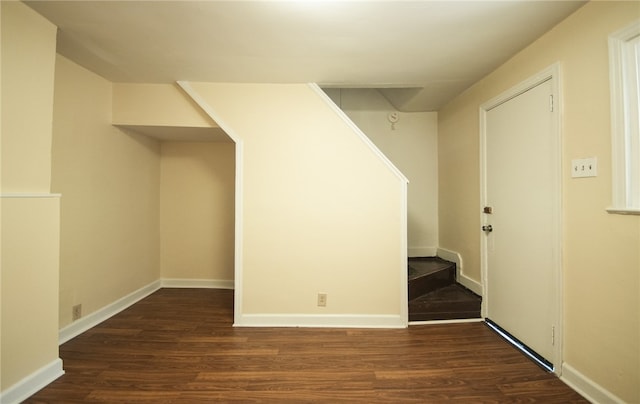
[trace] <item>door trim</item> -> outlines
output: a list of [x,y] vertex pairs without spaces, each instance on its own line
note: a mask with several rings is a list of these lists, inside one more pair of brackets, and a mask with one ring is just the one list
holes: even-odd
[[[554,152],[552,159],[555,168],[554,183],[552,184],[554,203],[552,215],[553,221],[553,235],[552,244],[555,246],[553,276],[555,280],[554,301],[554,341],[553,358],[547,358],[555,364],[554,373],[560,377],[562,370],[563,318],[563,309],[562,226],[562,127],[561,66],[558,62],[482,104],[479,109],[480,133],[480,205],[478,209],[481,225],[487,224],[485,215],[482,211],[487,201],[486,187],[487,183],[486,174],[487,170],[486,159],[487,154],[486,145],[487,130],[486,123],[488,111],[520,95],[546,81],[551,81],[553,109],[554,113],[552,117],[555,141],[553,146]],[[484,291],[481,312],[482,316],[486,318],[490,293],[487,280],[488,270],[487,237],[481,235],[481,269],[482,285]],[[480,228],[477,228],[478,234],[482,234]]]

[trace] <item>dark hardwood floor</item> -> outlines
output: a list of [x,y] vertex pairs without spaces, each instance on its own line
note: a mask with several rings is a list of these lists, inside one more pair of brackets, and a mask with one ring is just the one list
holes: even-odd
[[120,403],[303,402],[433,403],[454,401],[468,403],[540,402],[547,403],[587,403],[582,398],[553,375],[545,372],[480,322],[475,323],[412,326],[407,329],[252,328],[232,328],[233,291],[205,289],[162,289],[128,309],[61,346],[60,351],[66,374],[25,402],[30,403],[74,403],[87,402]]

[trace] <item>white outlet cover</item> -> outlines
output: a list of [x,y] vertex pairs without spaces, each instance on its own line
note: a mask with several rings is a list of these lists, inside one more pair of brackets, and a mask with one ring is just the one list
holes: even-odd
[[597,157],[589,157],[591,158],[575,159],[572,160],[571,171],[571,176],[574,178],[597,177]]

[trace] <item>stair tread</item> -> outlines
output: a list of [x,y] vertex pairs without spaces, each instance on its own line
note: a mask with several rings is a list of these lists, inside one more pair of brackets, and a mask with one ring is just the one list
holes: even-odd
[[447,301],[474,301],[481,302],[481,297],[472,292],[461,285],[457,283],[455,283],[439,289],[423,295],[413,300],[414,302],[422,300],[434,302]]
[[408,262],[409,280],[428,275],[444,270],[455,269],[455,264],[438,258],[433,258],[410,258]]
[[408,259],[409,301],[409,321],[417,321],[480,318],[481,306],[481,297],[472,292],[456,282],[456,264],[437,257],[414,257]]
[[408,261],[408,284],[409,300],[449,285],[455,282],[455,264],[436,257],[425,257],[423,258],[410,258]]

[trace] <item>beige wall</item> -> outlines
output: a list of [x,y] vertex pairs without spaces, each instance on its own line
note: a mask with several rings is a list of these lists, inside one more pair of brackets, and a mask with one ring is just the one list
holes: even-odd
[[161,147],[161,181],[160,204],[161,240],[161,278],[169,278],[230,281],[234,279],[234,258],[235,148],[233,142],[162,142]]
[[2,390],[4,392],[35,372],[58,361],[58,325],[57,320],[59,237],[59,197],[53,196],[36,198],[2,198],[2,253],[1,257],[2,273],[2,360],[1,364]]
[[[306,314],[399,315],[403,309],[401,275],[406,269],[406,229],[403,225],[403,181],[380,160],[321,97],[307,85],[273,85],[192,83],[193,89],[223,121],[215,119],[232,138],[239,138],[243,159],[236,161],[242,173],[242,280],[236,278],[236,289],[241,288],[242,300],[236,308],[236,320],[248,314]],[[328,303],[326,308],[316,307],[317,292],[328,293]]]
[[207,115],[188,97],[182,91],[176,84],[151,84],[129,83],[113,83],[113,97],[115,101],[112,106],[114,124],[133,125],[167,126],[172,127],[210,127],[215,125]]
[[[563,248],[564,298],[564,363],[627,402],[640,402],[640,247],[640,217],[607,214],[605,210],[611,203],[611,151],[607,36],[640,16],[638,2],[591,2],[442,109],[439,113],[439,210],[441,247],[462,253],[468,276],[480,280],[479,148],[479,105],[558,61],[562,64],[563,126],[563,219],[564,231]],[[593,156],[598,157],[598,177],[587,179],[570,179],[570,159]]]
[[111,125],[112,95],[112,84],[59,55],[56,62],[52,165],[52,189],[62,194],[61,221],[60,328],[71,323],[72,306],[82,304],[84,316],[94,312],[130,293],[159,279],[160,271],[159,253],[160,237],[159,213],[160,187],[160,147],[158,142],[148,137],[121,130]]
[[327,93],[353,121],[380,149],[409,180],[408,191],[408,256],[433,256],[437,255],[438,239],[438,204],[437,112],[418,112],[408,113],[398,112],[400,118],[393,128],[387,118],[389,113],[396,110],[376,89],[326,89]]
[[2,358],[0,382],[3,402],[7,392],[16,392],[15,387],[36,371],[47,368],[50,376],[59,375],[62,369],[58,357],[57,334],[58,252],[59,234],[59,198],[50,194],[50,176],[51,127],[56,28],[21,2],[1,2],[2,120],[1,126],[2,170],[2,232],[1,272],[2,276],[0,354]]
[[2,79],[3,91],[2,114],[2,192],[48,192],[50,187],[51,143],[51,115],[53,95],[53,83],[56,27],[20,2],[2,2],[3,11],[2,20]]

